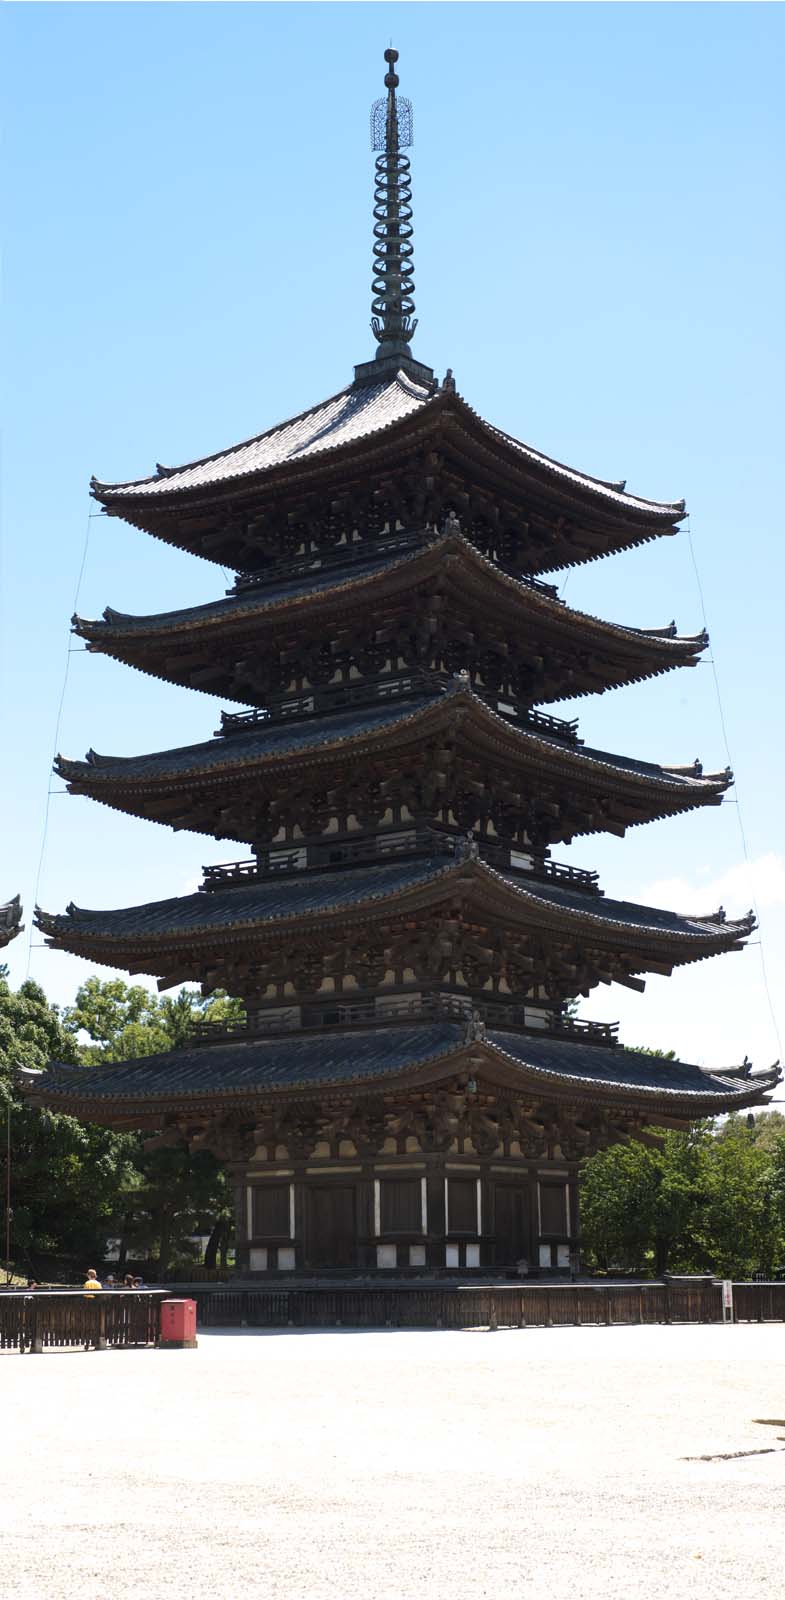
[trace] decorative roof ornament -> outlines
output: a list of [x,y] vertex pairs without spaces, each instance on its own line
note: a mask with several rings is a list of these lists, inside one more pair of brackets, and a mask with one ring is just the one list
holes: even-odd
[[383,54],[388,67],[384,80],[387,94],[375,102],[371,111],[371,148],[378,153],[375,166],[372,303],[371,329],[378,343],[374,361],[355,368],[355,380],[363,383],[400,368],[423,383],[433,384],[433,372],[411,358],[410,346],[417,324],[413,295],[414,283],[411,164],[404,152],[413,143],[413,114],[411,101],[395,94],[400,81],[395,68],[399,52],[389,47]]

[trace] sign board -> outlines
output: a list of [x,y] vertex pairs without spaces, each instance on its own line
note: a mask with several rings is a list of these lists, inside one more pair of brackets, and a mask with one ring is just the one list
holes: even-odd
[[733,1320],[733,1285],[731,1280],[722,1280],[722,1298],[723,1320]]

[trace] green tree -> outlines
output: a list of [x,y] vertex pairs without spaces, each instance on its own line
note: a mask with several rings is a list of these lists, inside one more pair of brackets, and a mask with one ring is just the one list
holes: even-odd
[[581,1205],[584,1248],[589,1260],[604,1270],[616,1267],[640,1272],[654,1270],[658,1275],[677,1264],[680,1268],[690,1256],[696,1206],[700,1198],[701,1152],[709,1133],[703,1124],[686,1133],[665,1132],[658,1144],[632,1142],[611,1147],[583,1163]]
[[731,1117],[719,1125],[698,1124],[686,1133],[666,1132],[657,1145],[618,1145],[584,1162],[582,1208],[584,1248],[590,1263],[606,1270],[614,1266],[639,1271],[713,1272],[724,1277],[744,1278],[759,1270],[769,1273],[785,1259],[785,1132],[774,1122],[771,1128],[759,1127],[769,1120]]
[[[192,1155],[182,1146],[160,1148],[140,1135],[133,1139],[133,1172],[126,1176],[122,1197],[121,1260],[127,1251],[157,1258],[159,1275],[164,1278],[174,1259],[188,1257],[190,1236],[197,1232],[210,1235],[205,1260],[212,1266],[220,1248],[224,1261],[231,1234],[232,1215],[231,1198],[225,1172],[208,1151]],[[63,1021],[77,1043],[80,1058],[88,1065],[116,1062],[177,1048],[186,1042],[195,1024],[203,1021],[221,1027],[243,1020],[243,1005],[219,990],[205,1001],[195,989],[183,988],[173,996],[159,997],[140,986],[92,976],[78,989],[74,1005],[66,1009]]]
[[79,1056],[85,1063],[127,1060],[176,1048],[185,1043],[196,1023],[207,1022],[219,1025],[241,1021],[244,1015],[242,1004],[218,990],[205,1001],[196,990],[184,987],[173,996],[158,996],[139,985],[129,985],[120,979],[105,980],[92,975],[78,989],[74,1004],[63,1012],[64,1027],[79,1041]]
[[0,1116],[4,1131],[10,1118],[11,1148],[12,1249],[15,1261],[37,1270],[36,1263],[48,1255],[72,1260],[103,1257],[107,1237],[115,1231],[121,1206],[120,1196],[132,1170],[133,1139],[101,1128],[86,1126],[72,1118],[31,1107],[20,1091],[19,1069],[42,1070],[52,1059],[75,1065],[79,1051],[57,1008],[49,1004],[41,987],[29,980],[13,992],[5,976],[0,976]]
[[704,1150],[702,1177],[702,1204],[695,1220],[695,1241],[701,1259],[720,1276],[742,1278],[760,1270],[770,1274],[780,1254],[782,1231],[777,1213],[771,1143],[756,1136],[756,1123],[748,1127],[746,1119],[731,1116],[717,1131]]

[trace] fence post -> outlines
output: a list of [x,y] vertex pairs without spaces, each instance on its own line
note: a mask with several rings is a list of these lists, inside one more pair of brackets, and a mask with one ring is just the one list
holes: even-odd
[[30,1353],[43,1353],[43,1348],[41,1335],[41,1331],[39,1327],[39,1307],[34,1295],[29,1303],[31,1312],[30,1321]]

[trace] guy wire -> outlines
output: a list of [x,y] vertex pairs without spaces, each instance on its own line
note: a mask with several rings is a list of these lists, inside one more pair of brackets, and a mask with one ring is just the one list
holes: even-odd
[[[765,956],[760,917],[756,899],[751,859],[749,854],[738,787],[734,777],[734,784],[736,788],[736,810],[744,860],[750,870],[749,879],[751,900],[758,928],[758,945],[763,983],[778,1051],[782,1057],[782,1045],[778,1022],[770,988]],[[731,754],[713,642],[709,659],[712,671],[721,729],[728,765],[735,771]],[[696,556],[689,514],[687,520],[688,545],[701,608],[703,626],[711,636],[711,631],[708,627],[704,592]]]
[[[60,729],[70,669],[70,656],[74,652],[71,646],[69,632],[64,671],[56,718],[53,746],[48,777],[40,850],[37,865],[33,898],[33,907],[37,906],[41,876],[48,834],[49,812],[52,793],[52,766],[58,751]],[[91,520],[95,516],[100,516],[102,512],[88,512],[86,522],[84,539],[71,612],[76,613],[87,560]],[[33,934],[34,930],[33,917],[31,913],[27,949],[27,958],[25,980],[29,979],[30,973]]]

